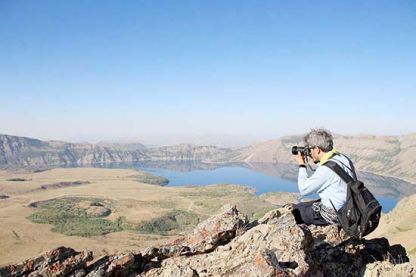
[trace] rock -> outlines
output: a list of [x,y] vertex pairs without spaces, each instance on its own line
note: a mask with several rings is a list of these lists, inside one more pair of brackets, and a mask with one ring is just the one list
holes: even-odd
[[235,206],[227,205],[221,209],[219,214],[214,216],[199,224],[192,233],[182,238],[175,241],[171,244],[156,248],[152,247],[147,249],[143,252],[143,258],[149,261],[157,257],[160,260],[177,255],[192,255],[210,252],[220,245],[226,244],[238,234],[238,233],[243,231],[248,222],[247,218],[238,211]]
[[399,245],[390,246],[386,238],[378,238],[380,239],[366,240],[358,240],[350,239],[333,248],[330,244],[320,243],[315,249],[313,257],[313,264],[317,265],[315,269],[316,273],[323,274],[323,276],[361,276],[367,265],[379,261],[386,261],[390,263],[392,267],[400,263],[407,263],[412,269],[413,267],[409,262],[405,249]]
[[227,205],[220,210],[219,214],[216,215],[199,224],[190,235],[187,236],[183,239],[175,240],[174,245],[184,245],[190,248],[191,253],[203,253],[211,251],[219,245],[227,244],[232,239],[240,232],[244,232],[248,221],[247,217],[240,213],[235,206]]
[[76,254],[71,256],[66,259],[62,261],[59,260],[56,262],[40,268],[37,273],[30,274],[29,276],[67,276],[76,271],[78,276],[82,271],[82,269],[86,267],[88,261],[92,260],[92,252],[88,251],[84,251]]
[[308,228],[311,233],[314,239],[315,247],[317,247],[321,244],[323,243],[328,244],[333,247],[334,247],[349,239],[349,236],[344,232],[342,228],[336,225],[323,226],[319,226],[312,225],[308,226]]
[[131,276],[136,275],[135,272],[142,270],[143,263],[141,261],[141,254],[126,253],[128,254],[106,256],[100,259],[91,265],[87,269],[88,273],[87,277],[104,276]]
[[258,224],[267,224],[269,221],[271,224],[272,220],[277,220],[281,215],[281,211],[280,211],[277,209],[273,210],[272,210],[267,213],[261,218],[258,220]]
[[164,276],[263,276],[415,276],[415,269],[409,262],[405,249],[400,245],[390,245],[387,239],[357,240],[349,238],[336,225],[324,226],[315,226],[297,225],[289,207],[288,206],[269,212],[255,224],[248,225],[247,219],[234,206],[227,206],[218,214],[199,224],[193,232],[178,240],[160,247],[152,247],[141,251],[122,254],[104,256],[87,265],[87,262],[92,260],[92,253],[88,251],[78,252],[70,248],[60,247],[43,255],[16,265],[0,268],[0,276],[75,276],[79,277],[118,276],[139,276],[143,277]]
[[261,224],[254,227],[237,237],[225,247],[220,247],[215,251],[201,256],[197,255],[190,257],[175,257],[163,261],[160,268],[156,268],[149,271],[141,276],[165,276],[181,274],[183,270],[196,272],[200,276],[293,276],[305,274],[309,268],[308,264],[305,262],[307,253],[307,246],[312,244],[313,240],[310,233],[304,231],[302,227],[297,225],[293,217],[286,213],[277,218],[281,211],[268,214],[272,217],[267,220],[263,216],[263,221],[272,222],[271,218],[276,220],[269,224]]
[[75,271],[86,267],[86,263],[92,259],[92,252],[87,250],[80,252],[78,252],[71,248],[59,247],[47,252],[43,255],[35,258],[26,260],[22,263],[15,265],[11,265],[0,269],[0,276],[4,277],[9,276],[65,276]]
[[[259,224],[237,237],[228,244],[218,248],[212,252],[200,255],[174,257],[164,260],[158,268],[151,269],[139,276],[191,276],[196,273],[196,276],[320,276],[359,276],[368,264],[378,261],[383,261],[389,256],[394,257],[389,262],[394,270],[395,265],[398,261],[407,263],[406,268],[413,268],[406,258],[406,251],[396,246],[390,246],[387,240],[383,239],[367,241],[360,241],[349,239],[344,232],[334,225],[322,227],[314,226],[297,225],[288,207],[272,211],[259,220]],[[397,270],[402,273],[402,268]]]
[[105,217],[111,214],[111,209],[105,207],[95,206],[91,206],[85,210],[87,216],[90,217]]
[[414,268],[412,267],[410,263],[398,264],[394,265],[388,261],[384,261],[380,262],[377,262],[366,265],[366,266],[363,277],[370,277],[389,276],[393,277],[412,276],[416,276],[416,272]]

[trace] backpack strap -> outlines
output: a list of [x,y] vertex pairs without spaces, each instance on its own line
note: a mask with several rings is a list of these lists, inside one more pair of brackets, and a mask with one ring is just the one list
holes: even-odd
[[348,184],[349,183],[353,181],[355,180],[343,169],[342,169],[340,165],[339,165],[335,162],[331,160],[328,160],[324,165],[333,170],[342,180]]
[[354,165],[349,157],[343,154],[339,153],[338,154],[344,157],[348,160],[350,167],[346,166],[345,164],[340,161],[339,162],[349,169],[353,175],[353,177],[356,181],[357,179],[357,177]]

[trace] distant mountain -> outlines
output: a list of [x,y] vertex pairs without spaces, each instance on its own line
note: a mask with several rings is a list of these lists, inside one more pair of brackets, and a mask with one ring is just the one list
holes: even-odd
[[198,146],[187,144],[172,146],[153,148],[145,148],[142,144],[136,143],[125,144],[103,143],[94,144],[86,143],[70,143],[58,141],[43,141],[30,138],[5,135],[0,135],[0,166],[7,167],[35,167],[58,166],[79,166],[97,163],[118,163],[159,160],[162,161],[197,161],[211,159],[218,159],[232,150],[228,149],[223,149],[212,146]]
[[177,161],[204,161],[221,160],[225,156],[233,152],[231,149],[224,148],[220,148],[215,146],[198,146],[190,144],[181,144],[179,145],[150,148],[145,151],[149,160],[168,161],[176,160]]
[[157,135],[140,135],[138,140],[142,143],[146,145],[151,145],[154,147],[166,146],[171,145],[188,144],[208,146],[215,146],[221,148],[239,148],[246,147],[264,140],[257,136],[246,135],[244,134],[239,135],[225,134],[188,135],[186,134],[161,134]]
[[109,148],[114,149],[125,151],[129,151],[142,150],[146,149],[146,146],[140,143],[124,143],[106,142],[100,142],[96,144],[96,145]]
[[[293,163],[294,159],[290,151],[292,145],[302,145],[302,136],[290,136],[263,142],[247,147],[238,149],[222,148],[215,146],[199,146],[191,144],[182,144],[170,146],[147,148],[142,143],[99,143],[95,144],[85,143],[70,143],[58,141],[42,141],[37,139],[5,135],[0,135],[0,167],[35,167],[58,166],[80,166],[95,163],[120,163],[146,161],[203,161],[208,162]],[[400,136],[373,136],[369,135],[353,136],[335,135],[335,148],[353,158],[357,169],[381,175],[398,177],[416,184],[416,134]]]
[[92,163],[121,162],[125,160],[136,160],[142,158],[144,154],[142,149],[127,151],[118,147],[84,143],[70,143],[58,141],[42,141],[35,139],[5,135],[0,135],[0,165],[12,167],[17,167],[62,166],[70,166],[87,164]]
[[[404,179],[414,183],[416,182],[416,134],[411,134],[400,136],[373,136],[369,135],[349,136],[336,135],[334,138],[335,148],[349,156],[354,162],[357,169],[383,175],[392,176]],[[292,163],[294,160],[290,150],[293,145],[302,145],[302,136],[291,136],[278,139],[266,141],[255,145],[237,150],[234,154],[233,161],[257,162]]]

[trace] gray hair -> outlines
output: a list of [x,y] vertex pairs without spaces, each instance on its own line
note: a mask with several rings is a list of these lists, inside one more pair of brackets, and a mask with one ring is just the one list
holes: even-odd
[[319,129],[312,129],[309,133],[304,136],[304,141],[307,145],[311,146],[315,146],[318,147],[325,152],[330,152],[333,148],[333,138],[332,134],[328,130],[321,128]]

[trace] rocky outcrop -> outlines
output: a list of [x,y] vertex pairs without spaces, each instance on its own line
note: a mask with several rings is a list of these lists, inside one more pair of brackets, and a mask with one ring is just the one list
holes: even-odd
[[0,276],[70,276],[68,275],[77,276],[85,276],[81,274],[87,266],[87,262],[93,260],[92,252],[88,251],[77,252],[71,248],[63,247],[59,247],[47,252],[43,255],[33,259],[29,259],[19,264],[13,265],[0,269]]
[[60,247],[34,259],[30,259],[20,264],[8,266],[0,269],[0,276],[149,276],[350,276],[415,276],[415,270],[408,260],[405,249],[400,245],[392,245],[384,238],[361,241],[350,239],[335,225],[324,227],[297,225],[289,209],[283,208],[271,211],[258,221],[249,223],[246,218],[235,207],[227,206],[217,215],[203,222],[191,233],[167,245],[149,248],[136,252],[101,257],[92,262],[92,253],[88,251],[78,252],[70,248]]

